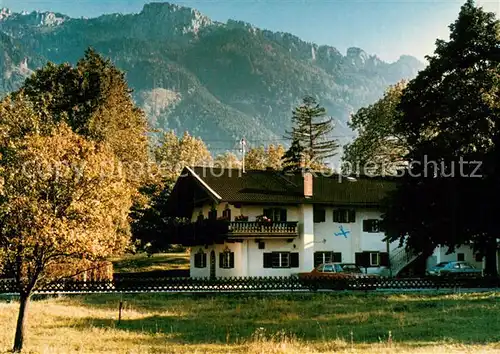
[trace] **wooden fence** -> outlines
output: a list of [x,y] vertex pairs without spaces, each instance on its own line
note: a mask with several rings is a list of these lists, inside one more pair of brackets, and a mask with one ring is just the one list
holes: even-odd
[[[364,277],[353,279],[337,279],[319,278],[301,279],[294,277],[252,277],[207,279],[201,278],[138,278],[116,277],[112,280],[106,281],[77,281],[73,280],[51,284],[38,289],[36,293],[97,293],[101,292],[118,293],[151,292],[236,292],[287,291],[313,291],[321,289],[342,290],[358,290],[362,291],[381,290],[430,289],[483,288],[495,289],[500,287],[500,279],[474,278],[392,278],[380,277],[374,278]],[[0,293],[17,293],[15,282],[10,280],[0,280]]]

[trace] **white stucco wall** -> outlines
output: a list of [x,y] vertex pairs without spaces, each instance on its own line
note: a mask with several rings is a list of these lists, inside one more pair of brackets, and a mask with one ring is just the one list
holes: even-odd
[[[372,219],[381,219],[382,215],[378,210],[368,209],[356,209],[355,223],[339,223],[333,222],[333,213],[334,207],[325,207],[325,222],[318,223],[314,223],[314,241],[315,251],[330,251],[342,253],[342,262],[351,263],[355,263],[355,252],[372,251],[387,252],[387,243],[382,239],[385,237],[384,233],[371,233],[363,231],[363,220]],[[390,252],[397,248],[399,242],[394,242],[389,245]],[[368,268],[369,273],[380,272],[379,267]],[[342,227],[346,236],[340,231]]]
[[311,271],[314,267],[315,238],[314,231],[315,233],[313,218],[313,205],[301,205],[301,213],[299,227],[299,253],[300,251],[299,260],[299,267],[302,272],[306,272]]
[[[274,239],[276,240],[267,239],[263,240],[265,244],[265,249],[258,249],[258,243],[254,240],[247,240],[248,264],[248,270],[247,272],[248,276],[288,276],[293,273],[297,273],[301,270],[298,268],[263,268],[263,254],[265,253],[282,251],[283,252],[299,252],[299,248],[298,239],[297,239],[290,243],[283,239]],[[301,261],[299,255],[299,267]]]
[[[198,246],[192,247],[190,258],[190,277],[210,277],[210,254],[213,249],[215,252],[215,261],[216,277],[228,277],[247,276],[247,253],[246,249],[247,243],[245,240],[243,243],[231,243],[212,245],[207,248],[203,246],[199,247]],[[219,267],[219,254],[224,251],[227,246],[234,254],[234,268],[226,269]],[[207,266],[204,268],[194,268],[194,262],[195,254],[201,247],[207,255]]]

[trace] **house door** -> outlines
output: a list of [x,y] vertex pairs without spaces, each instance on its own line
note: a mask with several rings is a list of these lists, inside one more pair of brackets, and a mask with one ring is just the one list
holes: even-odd
[[210,278],[213,279],[216,277],[216,259],[215,252],[213,249],[210,254]]

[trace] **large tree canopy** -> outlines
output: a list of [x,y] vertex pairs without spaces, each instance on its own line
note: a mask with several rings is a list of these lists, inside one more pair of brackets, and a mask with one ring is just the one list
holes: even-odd
[[[82,266],[90,266],[89,262],[103,258],[124,248],[129,239],[128,226],[128,214],[131,203],[131,190],[125,179],[112,168],[106,169],[117,158],[109,146],[89,141],[75,133],[64,123],[46,125],[45,117],[35,110],[31,102],[18,95],[14,101],[8,99],[0,104],[0,176],[2,183],[0,190],[0,261],[9,273],[15,276],[21,302],[14,346],[14,350],[21,350],[23,343],[25,315],[31,294],[39,286],[63,276],[69,276]],[[57,274],[51,271],[56,264],[65,271]]]
[[395,125],[395,133],[405,139],[409,151],[405,158],[408,168],[397,189],[389,200],[385,221],[392,239],[406,239],[411,247],[428,252],[438,245],[447,246],[451,250],[463,244],[471,244],[486,257],[486,273],[496,274],[496,263],[497,239],[500,222],[496,214],[496,207],[499,196],[499,180],[497,167],[500,160],[500,111],[499,107],[500,43],[500,26],[493,13],[489,13],[476,6],[473,1],[467,1],[462,7],[458,18],[450,27],[450,41],[437,40],[435,54],[428,58],[429,64],[405,89],[398,108],[400,112]]
[[135,106],[123,72],[117,69],[109,60],[105,59],[93,50],[89,48],[82,59],[74,66],[67,64],[56,65],[51,63],[35,72],[25,83],[21,89],[22,94],[28,98],[42,115],[45,121],[51,120],[55,123],[64,122],[76,133],[97,142],[104,142],[110,146],[121,164],[123,171],[131,181],[140,182],[148,176],[136,176],[137,173],[146,171],[146,169],[139,169],[138,166],[145,166],[148,160],[147,145],[147,122],[142,111]]
[[400,82],[387,90],[382,98],[372,105],[360,109],[352,116],[349,126],[357,132],[357,136],[355,140],[347,145],[344,150],[343,163],[351,172],[359,172],[380,175],[395,174],[402,166],[404,156],[407,152],[406,142],[403,136],[395,133],[395,124],[399,112],[397,108],[400,102],[403,90],[406,86],[406,82]]
[[0,260],[6,271],[14,275],[20,295],[20,308],[14,346],[15,351],[22,350],[25,316],[31,294],[39,285],[72,275],[84,267],[92,267],[94,262],[124,249],[130,237],[128,216],[134,191],[148,176],[136,172],[147,163],[146,123],[142,112],[134,106],[124,75],[109,62],[90,49],[76,66],[50,64],[34,73],[21,89],[0,102],[0,243]]

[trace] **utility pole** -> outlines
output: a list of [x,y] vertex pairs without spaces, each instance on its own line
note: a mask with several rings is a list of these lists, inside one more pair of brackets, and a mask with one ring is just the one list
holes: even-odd
[[246,146],[246,141],[243,137],[240,141],[240,150],[242,153],[242,172],[245,173],[245,164]]

